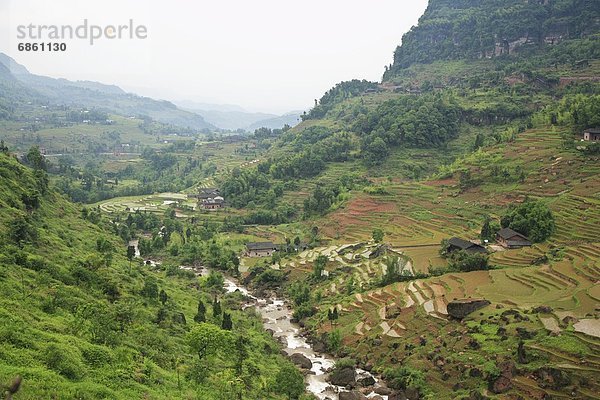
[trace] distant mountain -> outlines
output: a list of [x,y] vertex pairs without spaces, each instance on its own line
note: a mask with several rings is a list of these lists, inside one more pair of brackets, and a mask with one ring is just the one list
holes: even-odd
[[258,121],[270,118],[277,117],[277,115],[261,113],[250,113],[242,111],[221,111],[213,110],[191,109],[185,108],[200,115],[208,122],[219,128],[231,130],[244,129],[248,126]]
[[179,100],[174,102],[180,107],[186,109],[194,110],[213,111],[219,111],[226,112],[230,111],[247,112],[241,106],[232,104],[214,104],[210,103],[200,102],[189,100]]
[[5,54],[0,53],[0,63],[4,68],[0,73],[0,87],[4,88],[3,98],[18,98],[18,92],[24,88],[28,91],[32,101],[37,101],[40,96],[55,104],[76,107],[94,108],[108,112],[125,116],[147,116],[157,121],[181,127],[202,130],[216,128],[211,124],[205,121],[201,115],[177,108],[174,104],[167,101],[160,101],[127,93],[117,86],[87,81],[71,81],[64,79],[58,79],[31,74],[27,69]]
[[252,132],[259,128],[264,127],[272,129],[281,128],[285,125],[295,126],[301,121],[300,117],[303,111],[293,111],[283,115],[265,119],[256,122],[246,127],[245,129]]
[[242,107],[235,105],[225,105],[202,103],[191,101],[177,101],[176,104],[180,107],[196,113],[202,116],[208,122],[219,128],[231,130],[243,129],[251,132],[261,127],[267,127],[273,129],[282,127],[286,124],[293,126],[299,122],[299,116],[301,112],[295,111],[281,115],[265,113],[254,113],[245,111]]

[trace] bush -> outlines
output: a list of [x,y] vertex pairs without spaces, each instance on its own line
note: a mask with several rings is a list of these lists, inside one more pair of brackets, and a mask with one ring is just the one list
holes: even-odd
[[466,251],[454,251],[450,257],[449,268],[454,271],[467,272],[482,270],[489,270],[489,259],[487,255],[478,253],[470,253]]
[[335,363],[334,370],[339,370],[347,368],[354,368],[356,364],[355,360],[347,357],[346,358],[342,358],[336,361]]
[[503,228],[507,227],[516,231],[528,237],[533,242],[542,242],[551,236],[555,229],[555,221],[551,211],[545,203],[541,201],[529,201],[512,208],[502,217],[501,224]]
[[385,371],[384,375],[391,388],[401,390],[405,390],[409,388],[418,390],[421,395],[425,394],[428,390],[425,379],[425,374],[421,371],[413,369],[409,367],[398,367],[396,368],[389,368]]
[[81,355],[78,349],[71,346],[66,346],[59,344],[50,344],[46,349],[44,355],[44,361],[48,367],[69,379],[74,380],[80,380],[85,374],[85,368],[81,360]]

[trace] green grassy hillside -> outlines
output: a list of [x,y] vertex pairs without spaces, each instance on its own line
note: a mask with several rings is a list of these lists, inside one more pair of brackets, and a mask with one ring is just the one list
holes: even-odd
[[[163,258],[164,269],[150,268],[135,260],[131,264],[125,256],[126,244],[113,233],[113,224],[105,220],[95,209],[84,212],[47,186],[47,176],[43,170],[32,170],[19,164],[14,158],[2,153],[0,157],[0,313],[0,382],[5,388],[19,375],[23,381],[15,399],[99,399],[167,398],[206,399],[234,398],[242,390],[247,398],[283,398],[277,391],[285,391],[274,380],[279,370],[289,364],[279,353],[277,345],[262,329],[261,319],[251,312],[240,311],[241,298],[237,295],[224,295],[217,286],[211,289],[189,273],[166,267],[170,260]],[[220,345],[200,359],[194,348],[208,327],[213,326]],[[223,309],[232,314],[233,331],[221,330],[219,317],[213,318],[209,307],[214,296],[220,296]],[[194,322],[199,298],[207,305],[207,325]]]

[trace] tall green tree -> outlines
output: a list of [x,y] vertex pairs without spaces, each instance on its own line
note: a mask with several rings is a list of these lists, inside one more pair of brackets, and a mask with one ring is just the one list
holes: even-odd
[[232,319],[231,318],[231,314],[224,312],[223,315],[222,323],[221,328],[225,330],[231,331],[233,327]]
[[213,317],[217,318],[222,314],[222,310],[220,302],[216,296],[215,295],[213,302],[212,309],[213,313]]
[[206,320],[206,308],[202,300],[198,301],[197,311],[196,315],[194,317],[194,321],[199,323],[207,321]]
[[384,237],[384,233],[382,229],[378,228],[376,228],[375,230],[374,228],[372,235],[373,239],[376,243],[380,243],[383,241]]

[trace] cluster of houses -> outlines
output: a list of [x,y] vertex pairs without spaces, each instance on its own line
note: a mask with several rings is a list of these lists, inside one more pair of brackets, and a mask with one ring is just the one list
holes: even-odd
[[[509,228],[504,228],[497,232],[496,239],[498,244],[507,249],[516,249],[531,246],[532,242],[525,236]],[[461,250],[473,253],[487,253],[487,249],[483,246],[460,238],[454,237],[448,240],[448,253]]]
[[200,188],[197,194],[188,194],[188,198],[194,198],[198,200],[198,205],[201,209],[208,210],[217,210],[223,208],[225,205],[225,200],[221,195],[219,189],[215,188]]
[[309,247],[305,244],[276,244],[267,240],[266,242],[251,242],[246,244],[246,250],[243,256],[250,257],[268,257],[272,256],[275,252],[282,251],[288,251],[292,249],[295,251],[302,251],[307,249]]

